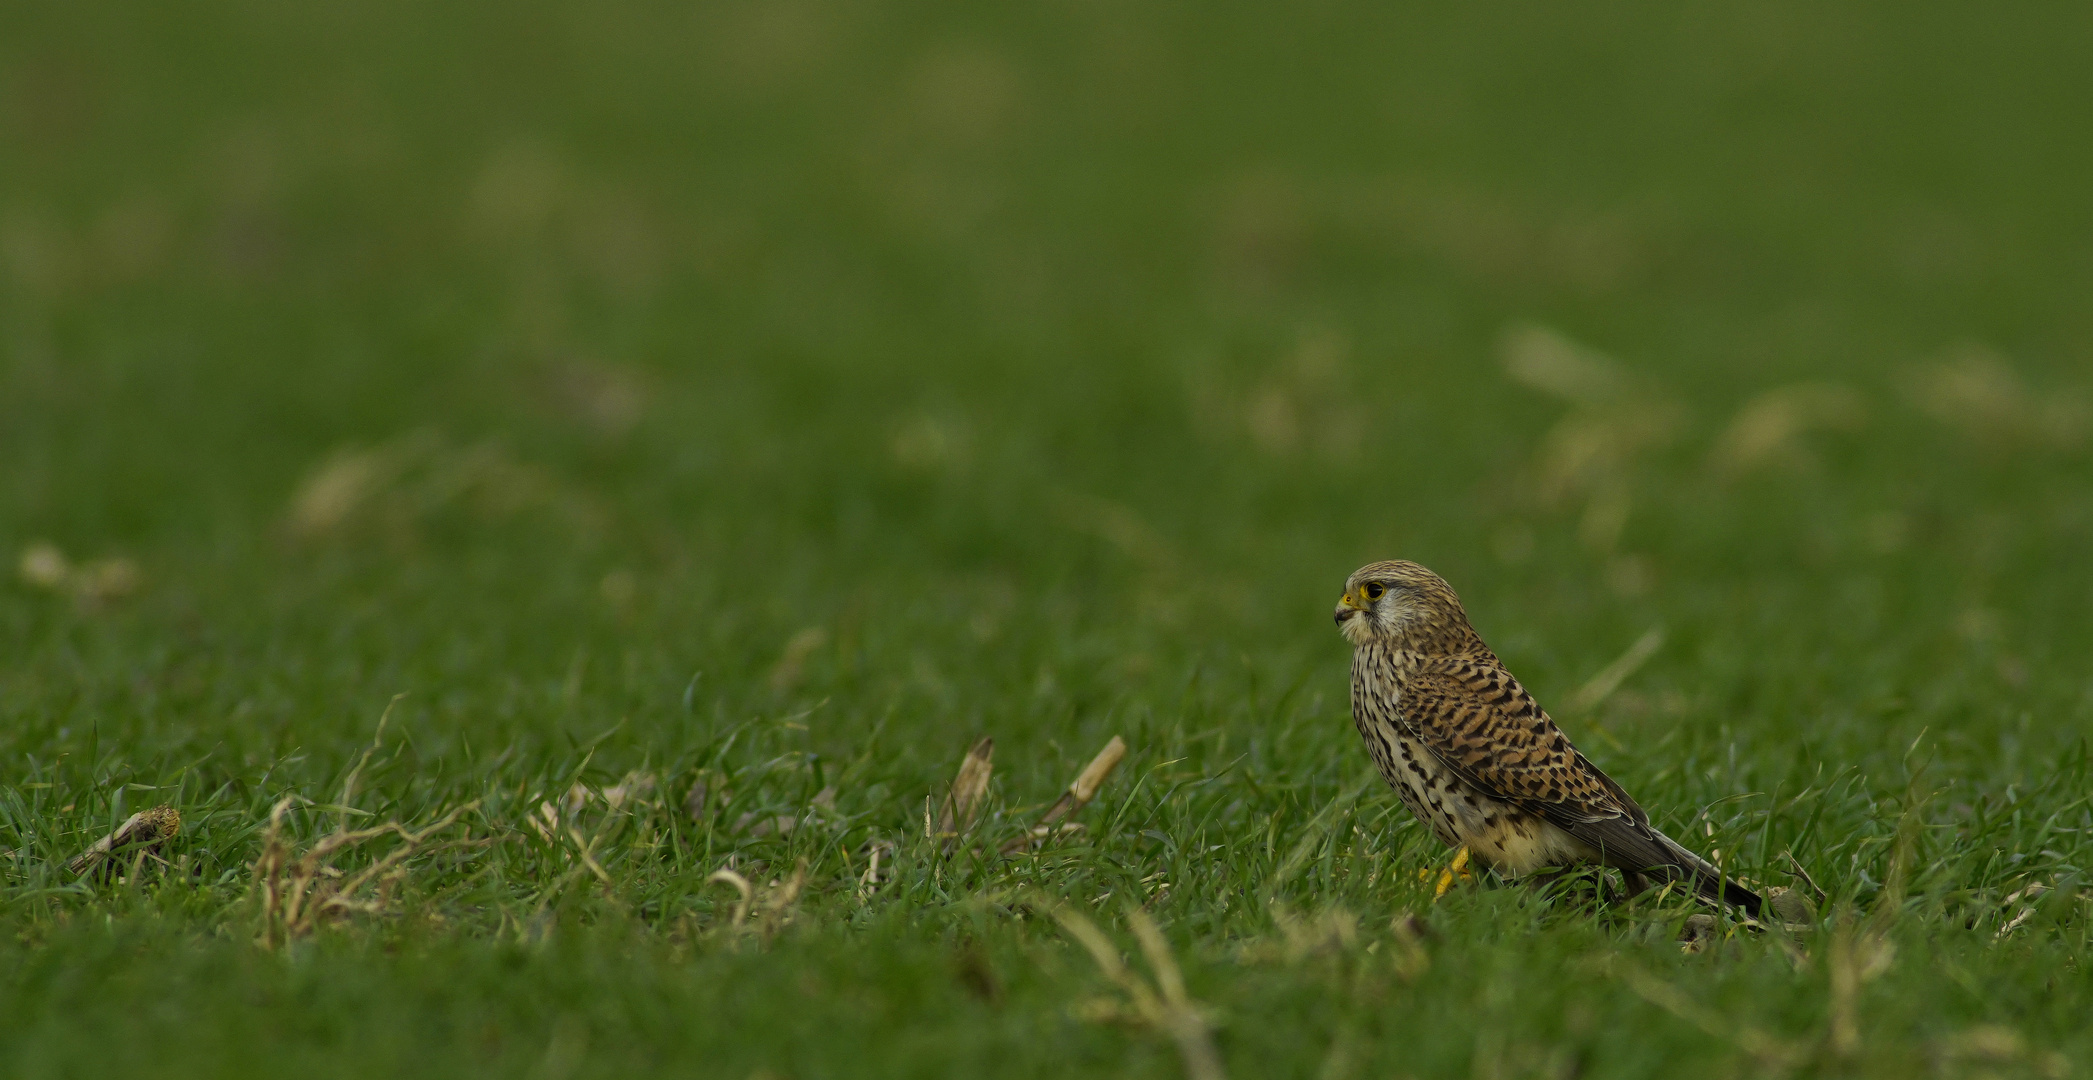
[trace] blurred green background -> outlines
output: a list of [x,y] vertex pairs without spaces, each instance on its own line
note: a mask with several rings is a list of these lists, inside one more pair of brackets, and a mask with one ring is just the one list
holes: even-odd
[[[2093,523],[2093,166],[2091,10],[2069,5],[1309,5],[709,3],[263,3],[0,6],[0,721],[11,925],[23,971],[80,969],[82,1003],[289,977],[221,943],[253,934],[243,887],[267,805],[290,791],[330,802],[392,696],[404,692],[369,790],[404,818],[479,797],[496,835],[548,793],[645,771],[675,797],[707,767],[790,811],[841,774],[847,829],[781,854],[722,821],[682,824],[653,900],[585,909],[589,927],[717,914],[702,881],[723,855],[831,858],[841,906],[874,838],[906,835],[974,735],[997,737],[997,799],[1037,809],[1111,733],[1135,745],[1125,779],[1176,760],[1216,778],[1212,826],[1260,851],[1368,772],[1344,712],[1345,649],[1326,621],[1344,575],[1369,558],[1414,557],[1451,579],[1486,637],[1601,762],[1672,824],[1732,794],[1847,786],[1823,816],[1746,799],[1723,827],[1760,828],[1746,872],[1777,881],[1791,847],[1841,896],[1872,898],[1918,760],[1942,896],[2072,878],[2084,863]],[[179,901],[80,885],[47,868],[143,804],[183,805],[200,890]],[[824,940],[770,967],[732,950],[717,957],[793,1016],[792,966],[861,965],[874,998],[945,962],[950,925],[893,913],[882,934]],[[1285,1049],[1280,992],[1247,988],[1223,1045],[1278,1072],[1332,1069],[1329,1045]],[[731,1051],[736,1068],[814,1075],[959,1067],[911,1043],[786,1063]],[[1196,956],[1270,930],[1216,878],[1205,897],[1170,932]],[[977,1049],[986,1070],[1057,1072],[933,1001],[900,1027]],[[379,985],[430,985],[477,953],[441,935],[403,969],[351,944],[334,960]],[[1169,1043],[1076,1024],[1091,1067],[1172,1074]],[[22,1060],[63,1072],[84,1030],[57,1005],[17,1021]],[[2067,1045],[2093,994],[2056,943],[2049,1026],[2030,1020],[2035,1046]],[[252,1036],[170,1016],[86,1044],[141,1047],[178,1029],[215,1054]],[[521,886],[443,909],[465,938],[501,939]],[[2027,959],[1961,960],[1994,1005],[2036,988]],[[1373,791],[1361,803],[1416,866],[1440,855]],[[1610,695],[1589,680],[1652,629],[1662,646]],[[1661,1075],[1680,1060],[1599,1049],[1587,1075]],[[552,982],[639,978],[582,948]],[[351,1043],[381,1026],[377,993],[336,1006]],[[1970,838],[2025,817],[2062,829],[2013,845]],[[622,937],[599,950],[651,972],[670,961]],[[320,1036],[279,1029],[277,1053],[327,1059]],[[24,974],[6,992],[22,1003],[74,1000]],[[1655,1010],[1703,1055],[1752,1061]],[[530,1067],[589,1067],[581,1035]],[[1482,1076],[1485,1056],[1463,1032],[1445,1059]],[[138,919],[175,938],[108,951]],[[400,1039],[396,1066],[432,1059],[433,1036]],[[554,1007],[525,994],[514,1023],[543,1026]],[[1031,1015],[1063,1017],[1066,970]],[[1030,963],[989,935],[1001,978]],[[1912,987],[1950,978],[1908,959]],[[1128,827],[1127,868],[1154,855]]]

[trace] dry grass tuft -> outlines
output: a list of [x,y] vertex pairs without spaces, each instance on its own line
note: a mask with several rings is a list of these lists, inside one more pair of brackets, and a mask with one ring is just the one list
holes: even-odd
[[969,750],[963,760],[953,784],[943,803],[936,830],[947,853],[955,846],[959,835],[971,829],[982,808],[992,774],[993,738],[983,737]]
[[[725,883],[736,890],[738,897],[733,913],[723,929],[734,933],[751,932],[767,942],[790,923],[807,879],[808,862],[802,857],[788,879],[770,881],[759,900],[755,886],[742,874],[731,868],[721,868],[708,877],[708,883]],[[752,913],[756,916],[752,924],[750,917]]]
[[1773,1035],[1754,1025],[1742,1022],[1722,1011],[1702,1005],[1686,990],[1622,958],[1607,958],[1601,964],[1639,997],[1710,1036],[1736,1046],[1757,1061],[1761,1071],[1770,1075],[1785,1075],[1809,1059],[1811,1053],[1805,1046]]
[[824,627],[810,626],[799,630],[789,639],[769,676],[769,684],[775,693],[787,693],[797,686],[802,679],[806,663],[813,654],[829,641],[828,631]]
[[372,446],[343,445],[312,468],[297,484],[286,508],[284,522],[289,535],[305,542],[373,535],[412,539],[429,522],[459,512],[485,522],[504,522],[528,511],[546,512],[583,533],[594,527],[598,511],[584,494],[561,483],[543,469],[519,460],[500,442],[488,441],[460,447],[429,431],[411,431]]
[[923,412],[898,425],[888,445],[894,461],[905,468],[924,472],[961,471],[971,460],[972,440],[964,422]]
[[40,541],[28,545],[21,554],[17,569],[19,580],[33,588],[70,595],[89,607],[99,607],[134,595],[143,585],[143,576],[136,562],[126,557],[112,557],[74,564],[56,544]]
[[[285,817],[298,799],[288,796],[273,806],[261,853],[254,866],[254,891],[259,895],[263,926],[261,944],[270,949],[311,933],[322,920],[358,913],[381,913],[393,887],[404,877],[406,859],[429,848],[430,841],[479,806],[477,801],[456,808],[421,830],[410,830],[396,821],[361,830],[338,829],[298,853],[284,836]],[[350,877],[332,864],[341,853],[388,834],[401,840],[393,850]]]
[[1341,905],[1333,905],[1311,914],[1300,914],[1283,904],[1275,902],[1270,906],[1274,920],[1282,935],[1277,950],[1278,958],[1291,965],[1319,956],[1341,956],[1359,949],[1361,937],[1357,917]]
[[1855,430],[1867,423],[1866,401],[1854,390],[1837,384],[1812,382],[1792,384],[1765,391],[1745,403],[1714,443],[1708,462],[1718,476],[1733,478],[1766,467],[1807,468],[1814,462],[1803,439],[1811,432],[1823,430]]
[[1561,507],[1583,500],[1579,537],[1594,551],[1610,553],[1618,542],[1632,506],[1632,482],[1637,462],[1644,455],[1670,445],[1687,429],[1686,407],[1655,384],[1637,378],[1621,363],[1543,326],[1509,328],[1499,343],[1507,374],[1520,383],[1564,399],[1572,408],[1545,436],[1534,461],[1534,496],[1543,507]]
[[1166,1033],[1176,1040],[1189,1080],[1223,1080],[1227,1074],[1201,1006],[1188,995],[1181,972],[1162,933],[1147,914],[1138,910],[1129,912],[1129,921],[1151,970],[1154,986],[1130,970],[1109,938],[1084,915],[1067,906],[1057,906],[1051,911],[1067,933],[1088,951],[1102,972],[1126,994],[1130,1009],[1108,999],[1091,1003],[1082,1010],[1090,1019],[1144,1023]]
[[717,883],[727,884],[734,888],[740,897],[729,923],[730,927],[738,928],[743,924],[753,899],[753,887],[745,877],[732,869],[723,868],[716,871],[707,878],[708,884]]
[[2051,891],[2051,887],[2039,882],[2031,883],[2007,896],[2001,903],[2002,908],[2010,909],[2018,904],[2023,905],[2017,913],[2003,924],[1994,935],[1994,940],[2002,940],[2022,928],[2038,914],[2038,909],[2033,903]]
[[2018,1065],[2038,1076],[2060,1080],[2072,1074],[2069,1059],[2056,1051],[2042,1052],[2033,1050],[2023,1035],[2013,1028],[1997,1024],[1983,1024],[1966,1029],[1943,1040],[1935,1047],[1937,1068],[1941,1075],[1965,1075],[1996,1076],[2001,1074],[1980,1066],[2008,1069]]
[[1913,405],[1963,434],[1980,446],[1995,453],[2023,450],[2068,450],[2082,446],[2093,423],[2093,411],[2077,392],[2042,392],[2030,387],[2006,359],[1987,347],[1972,343],[1956,347],[1945,358],[1914,371],[1906,386]]

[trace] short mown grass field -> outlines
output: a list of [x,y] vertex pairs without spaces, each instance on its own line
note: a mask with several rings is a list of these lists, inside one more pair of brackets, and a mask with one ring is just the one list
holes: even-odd
[[[202,3],[0,5],[0,1072],[11,1076],[1426,1077],[2093,1076],[2093,213],[2091,8],[1899,4],[1619,5],[865,4],[812,0]],[[1441,571],[1508,665],[1663,828],[1790,905],[1758,927],[1669,893],[1620,899],[1598,883],[1439,882],[1449,856],[1390,796],[1357,741],[1331,605],[1352,568],[1395,556]],[[165,804],[181,815],[173,838],[67,866],[132,815]],[[1092,799],[1037,839],[1030,829],[1114,736],[1127,751]],[[980,800],[946,811],[965,754],[994,740]]]

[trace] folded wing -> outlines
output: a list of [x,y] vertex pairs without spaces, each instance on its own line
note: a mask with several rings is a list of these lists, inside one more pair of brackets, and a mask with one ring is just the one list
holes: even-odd
[[1689,881],[1704,894],[1757,912],[1759,896],[1723,879],[1719,871],[1651,826],[1646,812],[1615,782],[1576,750],[1539,705],[1494,657],[1451,657],[1409,675],[1402,690],[1401,714],[1416,736],[1445,766],[1478,791],[1538,815],[1601,853],[1604,862],[1626,871]]

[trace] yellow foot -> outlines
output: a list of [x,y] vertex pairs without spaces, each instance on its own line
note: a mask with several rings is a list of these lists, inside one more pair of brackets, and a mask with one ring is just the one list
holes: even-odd
[[[1439,871],[1438,880],[1434,893],[1434,902],[1451,889],[1456,881],[1471,881],[1473,876],[1468,867],[1470,859],[1469,849],[1463,845],[1458,851],[1448,867]],[[1419,880],[1430,880],[1432,873],[1430,867],[1419,870]]]

